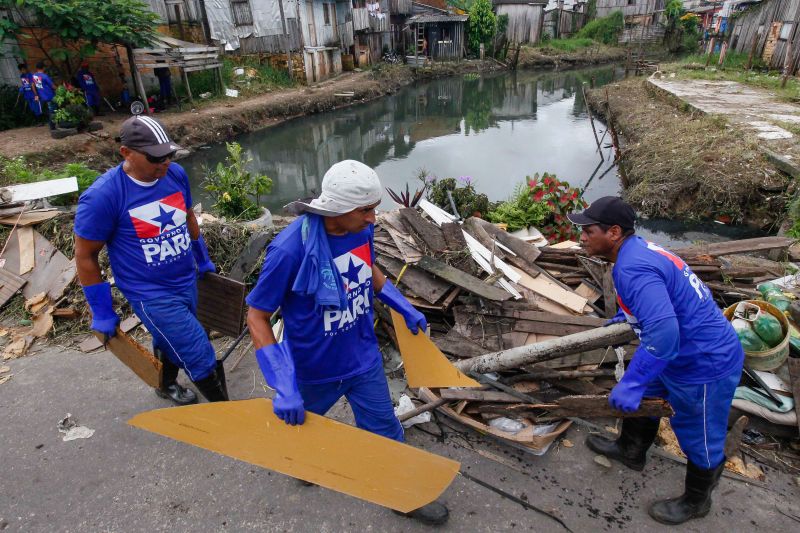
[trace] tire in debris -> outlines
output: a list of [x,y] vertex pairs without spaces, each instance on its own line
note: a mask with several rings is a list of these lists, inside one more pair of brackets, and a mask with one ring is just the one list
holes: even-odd
[[98,121],[91,121],[87,127],[87,131],[90,132],[101,130],[102,130],[104,126],[103,126],[102,122]]
[[65,138],[69,136],[76,135],[78,132],[77,128],[57,128],[50,131],[51,137],[55,139],[60,139]]

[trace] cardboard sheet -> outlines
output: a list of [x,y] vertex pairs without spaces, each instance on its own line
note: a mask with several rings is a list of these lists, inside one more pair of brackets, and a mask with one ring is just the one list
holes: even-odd
[[409,387],[414,388],[425,387],[432,388],[455,387],[481,387],[479,383],[455,368],[429,337],[422,333],[415,335],[406,327],[404,319],[392,309],[391,314],[402,358]]
[[133,426],[255,465],[263,467],[377,504],[403,512],[408,512],[434,501],[450,484],[459,470],[459,463],[327,418],[307,412],[303,426],[288,426],[274,415],[271,400],[260,398],[241,401],[206,403],[151,411],[137,415],[128,422]]

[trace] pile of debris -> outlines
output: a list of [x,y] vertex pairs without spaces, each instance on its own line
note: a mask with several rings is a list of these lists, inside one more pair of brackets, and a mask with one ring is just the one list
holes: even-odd
[[[418,207],[380,214],[375,232],[376,262],[412,303],[427,314],[433,341],[460,371],[479,382],[480,388],[417,388],[416,395],[423,405],[409,414],[435,408],[457,425],[469,427],[535,454],[542,452],[574,422],[582,423],[603,432],[603,428],[581,419],[624,416],[608,408],[607,397],[639,342],[627,324],[601,328],[618,310],[609,263],[585,256],[574,241],[537,247],[477,217],[460,221],[442,209],[422,199]],[[744,255],[753,252],[779,252],[785,255],[794,240],[782,237],[767,237],[683,248],[676,251],[709,286],[720,303],[726,305],[758,294],[757,283],[784,274],[785,266],[777,261]],[[672,408],[663,401],[647,400],[633,416],[669,416]],[[385,310],[376,305],[385,333],[398,344]],[[675,440],[665,423],[664,440]],[[676,457],[662,450],[662,456]]]

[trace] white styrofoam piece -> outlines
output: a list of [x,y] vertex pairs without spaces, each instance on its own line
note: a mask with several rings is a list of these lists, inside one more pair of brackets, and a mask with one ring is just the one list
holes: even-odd
[[9,203],[29,201],[52,196],[74,192],[78,190],[77,177],[70,177],[68,178],[42,181],[33,183],[13,185],[1,188],[0,189],[4,194],[10,194],[10,198],[6,201]]

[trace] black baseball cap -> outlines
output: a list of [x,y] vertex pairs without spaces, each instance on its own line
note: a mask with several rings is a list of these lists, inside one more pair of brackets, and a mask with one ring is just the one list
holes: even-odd
[[182,148],[172,142],[161,123],[149,116],[139,115],[128,119],[122,124],[119,139],[122,145],[137,151],[142,152],[155,158],[160,158],[175,152]]
[[636,216],[634,209],[620,198],[615,196],[607,196],[598,199],[582,212],[567,215],[568,219],[574,224],[580,226],[584,226],[596,224],[603,224],[611,226],[618,225],[624,230],[634,229],[634,224]]

